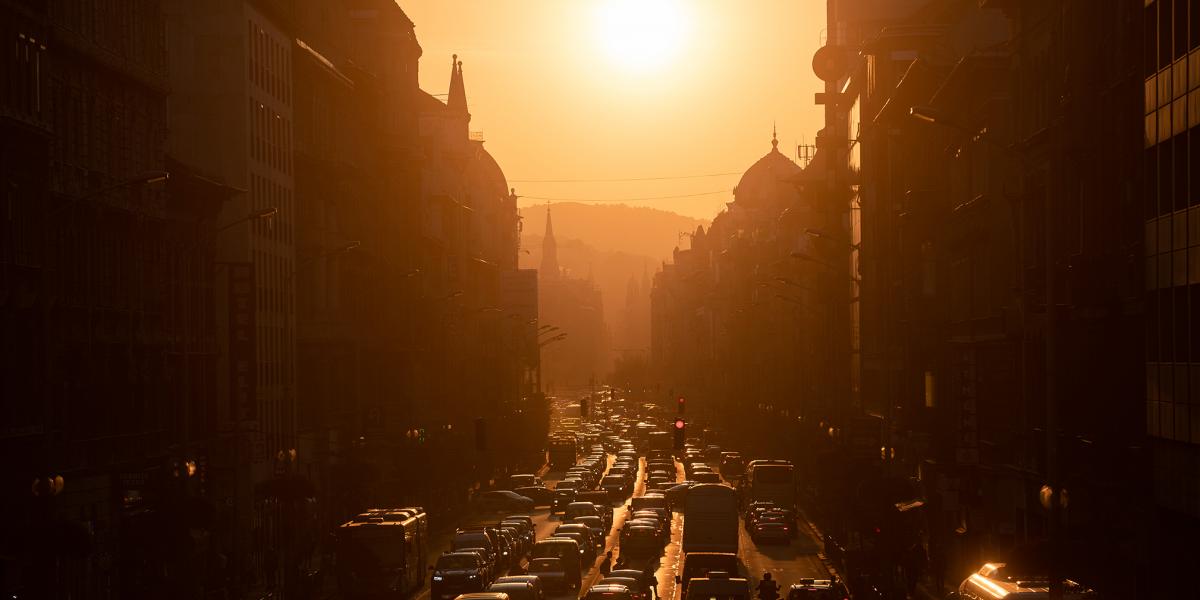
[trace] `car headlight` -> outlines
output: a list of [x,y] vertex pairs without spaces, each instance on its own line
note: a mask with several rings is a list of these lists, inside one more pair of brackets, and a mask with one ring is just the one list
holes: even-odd
[[434,575],[432,578],[433,581],[438,582],[442,581],[443,577],[439,575]]
[[471,574],[473,575],[468,575],[468,579],[473,580],[477,579],[478,577],[478,575],[477,575]]

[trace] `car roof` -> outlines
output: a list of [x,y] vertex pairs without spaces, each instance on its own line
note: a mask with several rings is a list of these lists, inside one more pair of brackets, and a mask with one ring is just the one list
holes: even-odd
[[615,593],[616,592],[630,592],[629,587],[622,584],[614,583],[612,584],[598,584],[594,585],[589,589],[589,593],[594,591]]
[[597,585],[606,585],[610,583],[615,584],[624,585],[631,589],[643,587],[637,578],[630,576],[613,575],[611,574],[602,578]]
[[646,577],[646,573],[636,569],[613,569],[608,576],[613,577],[629,577],[635,579]]
[[528,583],[536,586],[540,581],[536,575],[508,575],[499,577],[496,579],[495,583]]
[[523,588],[531,588],[534,584],[530,581],[495,581],[489,586],[488,591],[493,591],[493,588],[501,588],[494,591],[503,591],[503,588],[507,587],[512,589]]

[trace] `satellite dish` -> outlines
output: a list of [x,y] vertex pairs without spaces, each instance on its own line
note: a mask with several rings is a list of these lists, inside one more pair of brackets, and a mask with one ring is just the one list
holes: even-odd
[[849,63],[845,49],[839,46],[824,46],[815,52],[812,65],[814,73],[822,80],[828,82],[838,81],[846,75],[849,68]]

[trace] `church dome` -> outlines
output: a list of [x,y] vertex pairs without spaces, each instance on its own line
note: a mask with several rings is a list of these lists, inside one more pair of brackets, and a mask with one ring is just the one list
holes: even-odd
[[793,198],[797,190],[791,180],[803,171],[801,167],[778,151],[778,139],[773,135],[771,151],[754,163],[743,175],[734,191],[735,201],[749,207],[763,207],[779,200]]
[[488,189],[505,196],[508,194],[508,186],[505,175],[497,162],[487,150],[483,148],[482,143],[476,142],[474,168]]

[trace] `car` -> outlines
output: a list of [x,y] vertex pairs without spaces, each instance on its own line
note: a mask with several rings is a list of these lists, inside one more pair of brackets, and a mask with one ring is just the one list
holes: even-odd
[[434,565],[430,567],[432,571],[431,580],[431,600],[451,600],[463,593],[482,591],[487,583],[487,564],[483,556],[474,552],[449,552],[440,556]]
[[534,501],[511,490],[493,490],[480,493],[472,500],[473,507],[482,512],[529,511],[534,510]]
[[557,558],[563,561],[562,566],[565,570],[568,583],[574,589],[579,589],[582,582],[583,570],[579,545],[575,540],[564,537],[550,537],[536,542],[531,552],[531,559],[544,558]]
[[503,518],[497,525],[499,527],[515,527],[526,543],[526,547],[532,544],[536,539],[534,528],[525,521],[520,519]]
[[760,513],[771,510],[777,510],[778,508],[774,503],[770,502],[756,501],[749,504],[746,508],[744,518],[744,524],[747,530],[750,529]]
[[575,501],[576,493],[576,489],[555,489],[554,496],[551,506],[550,514],[564,512],[569,505]]
[[576,494],[576,501],[583,502],[590,502],[595,505],[597,510],[604,521],[606,528],[611,527],[614,510],[607,493],[603,491],[593,491]]
[[559,538],[565,538],[575,541],[578,545],[579,558],[581,562],[590,562],[595,558],[596,552],[596,546],[591,537],[590,530],[586,530],[586,526],[581,526],[585,531],[576,530],[556,531],[550,536],[550,539]]
[[710,577],[709,573],[720,572],[735,574],[739,572],[739,559],[737,554],[733,553],[699,552],[690,552],[683,555],[683,561],[675,578],[680,597],[686,597],[688,587],[692,579]]
[[752,540],[757,544],[774,543],[789,544],[792,536],[792,531],[790,526],[784,523],[778,522],[759,522],[753,526],[750,533]]
[[513,474],[508,477],[508,486],[513,489],[520,487],[544,487],[544,483],[536,474]]
[[849,595],[842,584],[838,580],[802,578],[797,582],[792,584],[789,588],[786,600],[841,600]]
[[658,556],[663,547],[658,529],[652,526],[642,525],[633,525],[626,529],[620,539],[620,549],[622,558],[628,557],[633,558],[649,558]]
[[717,597],[723,600],[750,600],[751,596],[749,581],[743,578],[731,577],[729,573],[713,571],[706,577],[693,579],[689,585],[686,594],[682,596],[682,600],[709,600]]
[[643,600],[647,600],[657,595],[657,580],[653,570],[645,570],[629,568],[620,568],[611,570],[608,576],[633,579],[641,583],[638,588],[631,587],[630,589],[636,593],[639,589],[647,593]]
[[455,600],[510,600],[510,598],[507,594],[500,592],[476,592],[459,595]]
[[576,478],[567,477],[557,483],[555,486],[555,491],[566,490],[570,490],[577,491],[584,487],[583,482]]
[[459,552],[472,553],[477,555],[484,560],[483,582],[490,582],[494,577],[497,571],[497,567],[494,561],[494,556],[485,549],[476,547],[470,547],[453,550],[453,552]]
[[492,568],[497,568],[501,564],[500,553],[500,544],[498,533],[488,530],[476,530],[458,529],[450,541],[450,549],[454,551],[476,548],[481,549]]
[[544,593],[540,586],[529,581],[513,582],[500,582],[498,581],[491,584],[486,590],[486,592],[495,593],[504,593],[512,600],[544,600]]
[[710,471],[704,472],[694,472],[692,478],[694,480],[699,483],[711,483],[720,484],[722,480],[718,474]]
[[536,486],[529,487],[518,487],[512,490],[515,493],[533,500],[534,506],[548,506],[553,502],[554,491],[544,487]]
[[501,535],[507,538],[511,547],[512,564],[516,564],[520,559],[526,555],[530,544],[521,528],[514,524],[498,524]]
[[608,530],[602,518],[597,516],[581,516],[573,519],[572,522],[584,525],[591,531],[593,538],[599,547],[603,549],[605,536]]
[[633,595],[630,589],[624,585],[616,584],[598,584],[591,587],[583,598],[583,600],[633,600]]
[[599,488],[608,493],[610,498],[616,499],[627,495],[629,487],[627,480],[623,476],[617,475],[608,475],[603,478]]
[[568,522],[579,516],[598,516],[602,515],[593,502],[583,502],[577,501],[569,504],[565,509],[563,515],[563,521]]
[[597,582],[596,586],[609,585],[622,585],[629,589],[633,600],[650,600],[650,591],[641,578],[614,576],[610,574]]
[[545,589],[543,584],[539,578],[535,575],[510,575],[496,578],[493,583],[499,584],[502,583],[526,583],[532,585],[537,591],[537,595],[544,597],[545,593]]
[[712,460],[716,460],[720,458],[722,453],[722,449],[717,445],[709,445],[704,449],[703,454],[706,459]]
[[500,543],[500,558],[505,566],[510,566],[518,563],[524,554],[524,547],[523,539],[519,537],[515,529],[510,527],[500,527],[497,531]]
[[578,583],[572,586],[562,559],[553,557],[543,557],[530,560],[527,570],[530,575],[537,577],[546,591],[561,592],[566,592],[573,587],[578,587]]

